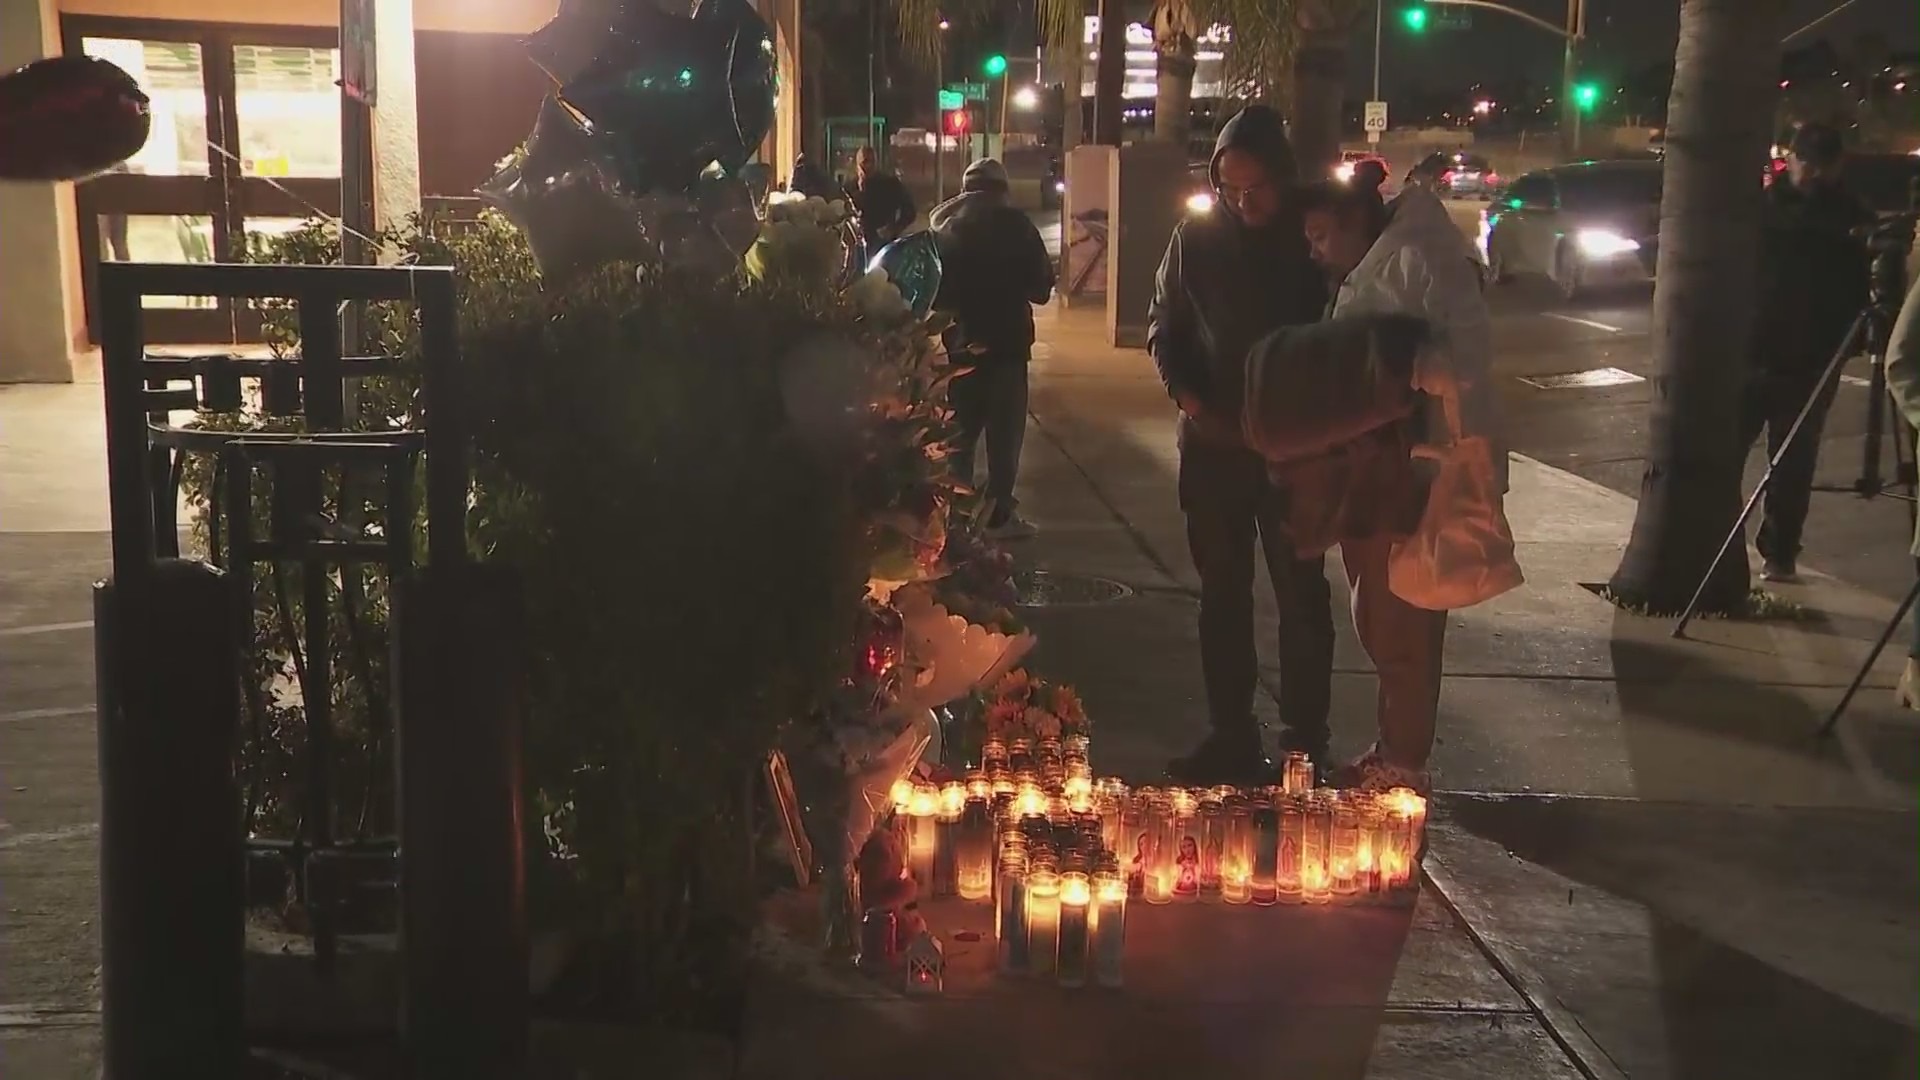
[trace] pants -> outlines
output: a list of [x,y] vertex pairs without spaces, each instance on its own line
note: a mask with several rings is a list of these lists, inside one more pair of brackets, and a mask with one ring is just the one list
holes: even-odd
[[[1913,624],[1914,635],[1909,652],[1909,656],[1916,659],[1920,659],[1920,602],[1916,602],[1910,610]],[[1916,574],[1920,574],[1920,559],[1915,559]]]
[[1259,540],[1272,583],[1279,616],[1280,685],[1277,701],[1284,730],[1281,746],[1322,756],[1327,748],[1334,638],[1324,557],[1298,558],[1284,527],[1283,498],[1269,483],[1264,460],[1248,449],[1207,442],[1190,430],[1183,430],[1178,484],[1192,558],[1201,581],[1199,636],[1209,716],[1216,735],[1228,740],[1259,739],[1259,730],[1251,712],[1259,674],[1254,629],[1255,540]]
[[1390,764],[1417,770],[1425,768],[1433,746],[1441,684],[1443,645],[1448,613],[1413,607],[1389,589],[1387,564],[1393,538],[1385,535],[1341,543],[1342,557],[1351,593],[1351,609],[1357,636],[1377,671],[1377,713],[1380,755]]
[[949,399],[959,431],[952,450],[954,472],[964,483],[973,483],[975,451],[984,434],[988,477],[984,492],[992,504],[992,516],[1002,520],[1011,515],[1017,503],[1014,493],[1026,428],[1028,399],[1027,357],[989,354],[979,357],[974,368],[950,382]]
[[[1824,424],[1838,384],[1830,381],[1821,391],[1799,432],[1774,470],[1764,498],[1763,515],[1755,543],[1763,559],[1791,563],[1797,560],[1811,495]],[[1825,370],[1817,362],[1786,372],[1755,372],[1746,390],[1743,406],[1741,447],[1749,450],[1764,428],[1769,461],[1778,451]]]

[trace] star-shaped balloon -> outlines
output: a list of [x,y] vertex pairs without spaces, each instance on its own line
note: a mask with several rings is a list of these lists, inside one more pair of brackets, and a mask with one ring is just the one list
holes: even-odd
[[590,48],[593,57],[563,85],[560,96],[584,118],[594,152],[626,193],[687,192],[714,162],[731,175],[754,153],[773,121],[775,66],[772,38],[765,23],[745,0],[703,0],[691,18],[669,15],[647,0],[626,0],[611,12],[612,21],[589,47],[577,30],[588,16],[576,13],[545,42],[552,54],[550,72],[565,69],[568,62],[558,59],[563,40],[579,47],[568,55]]
[[127,72],[104,60],[78,54],[41,59],[0,77],[0,180],[79,180],[104,172],[143,149],[151,130],[150,100]]

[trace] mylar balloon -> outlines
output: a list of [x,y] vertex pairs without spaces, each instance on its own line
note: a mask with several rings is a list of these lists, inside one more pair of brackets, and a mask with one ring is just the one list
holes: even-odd
[[905,236],[882,247],[867,266],[869,270],[883,270],[917,317],[924,318],[929,312],[939,291],[942,275],[942,265],[934,233],[924,230]]
[[586,118],[598,154],[628,193],[687,192],[710,164],[718,162],[728,174],[735,172],[757,148],[772,120],[774,59],[771,34],[746,0],[704,0],[691,19],[669,15],[643,0],[632,0],[618,9],[588,64],[562,87],[562,98]]
[[506,165],[478,191],[481,197],[521,228],[543,277],[557,282],[610,262],[650,260],[660,252],[644,230],[635,201],[621,194],[586,152],[589,136],[562,103],[550,96],[544,103],[523,157]]
[[[563,85],[575,77],[589,65],[610,33],[610,28],[615,22],[627,17],[624,12],[628,0],[562,0],[554,17],[524,40],[524,45],[530,58],[558,85]],[[646,5],[651,0],[636,0]]]
[[113,64],[95,57],[68,55],[41,59],[0,77],[0,180],[78,180],[102,173],[138,152],[148,140],[151,121],[149,100],[129,74]]
[[737,259],[747,251],[759,236],[761,226],[752,193],[746,183],[738,179],[718,177],[703,177],[695,187],[694,202],[702,218]]

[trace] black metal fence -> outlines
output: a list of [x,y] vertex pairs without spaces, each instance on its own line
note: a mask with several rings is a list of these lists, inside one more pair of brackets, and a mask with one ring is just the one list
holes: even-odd
[[[114,574],[95,591],[102,807],[103,1008],[108,1077],[236,1076],[244,1051],[246,857],[263,853],[284,863],[311,928],[317,971],[332,973],[342,865],[373,865],[398,878],[404,1015],[396,1018],[415,1075],[510,1076],[524,1059],[527,988],[520,775],[522,622],[512,580],[469,558],[465,532],[471,439],[461,388],[454,282],[449,268],[107,263],[100,268],[99,290]],[[360,729],[392,736],[397,836],[344,839],[333,817],[337,692],[333,611],[367,563],[384,568],[391,600],[389,686],[365,688]],[[296,836],[259,841],[247,835],[251,806],[238,770],[241,724],[264,711],[255,677],[255,575],[265,572],[280,589],[283,569],[297,572],[301,625],[287,627],[305,724]],[[290,357],[148,356],[142,328],[144,298],[184,294],[294,302],[302,347]],[[402,358],[348,355],[342,348],[342,315],[349,303],[411,302],[420,326],[420,423],[405,430],[349,430],[355,380],[398,373]],[[180,559],[176,506],[190,456],[208,455],[219,478],[209,528],[210,562]],[[249,399],[260,417],[294,419],[288,433],[173,425],[175,411],[237,413]],[[417,476],[424,457],[426,562],[416,552]],[[256,476],[271,481],[268,512],[256,511]]]

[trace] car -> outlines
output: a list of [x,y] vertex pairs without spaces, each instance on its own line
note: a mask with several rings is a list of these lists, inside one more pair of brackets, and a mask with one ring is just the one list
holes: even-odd
[[1461,152],[1443,155],[1437,179],[1438,188],[1443,194],[1488,198],[1500,185],[1501,179],[1489,160],[1482,156]]
[[1586,161],[1543,169],[1520,176],[1482,211],[1479,243],[1492,281],[1502,285],[1524,275],[1545,276],[1569,302],[1602,285],[1651,282],[1656,264],[1663,163],[1644,160]]
[[1334,169],[1334,178],[1344,182],[1351,181],[1358,165],[1364,161],[1373,161],[1378,163],[1386,176],[1391,177],[1392,173],[1387,161],[1382,155],[1368,151],[1344,150],[1341,155],[1341,161]]
[[1915,209],[1916,185],[1920,185],[1920,156],[1892,153],[1858,153],[1847,156],[1841,172],[1842,186],[1878,215],[1884,217],[1900,214]]

